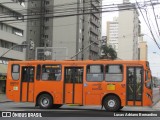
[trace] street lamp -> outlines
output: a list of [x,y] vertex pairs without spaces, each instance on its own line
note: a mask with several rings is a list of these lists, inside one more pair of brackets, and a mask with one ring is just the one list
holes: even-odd
[[160,55],[159,53],[155,52],[152,53]]
[[0,56],[1,57],[2,57],[8,53],[9,51],[18,46],[28,46],[28,43],[27,45],[25,40],[24,42],[21,43],[23,44],[17,44],[13,46]]
[[146,34],[142,33],[141,35],[140,33],[140,37],[143,37],[145,35],[151,39],[154,40],[153,38]]

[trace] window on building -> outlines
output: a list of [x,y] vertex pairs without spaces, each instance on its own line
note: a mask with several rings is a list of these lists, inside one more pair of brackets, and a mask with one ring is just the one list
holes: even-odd
[[48,22],[49,20],[49,18],[47,17],[45,17],[45,21]]
[[[0,40],[0,47],[6,48],[9,49],[17,44],[10,42],[2,40]],[[15,47],[12,49],[18,51],[23,52],[23,50],[22,46],[18,46],[16,47]]]
[[45,38],[48,38],[48,35],[45,35]]
[[13,28],[12,31],[12,33],[19,36],[23,36],[23,31],[19,29],[15,28]]
[[48,5],[50,4],[50,1],[45,1],[45,4]]
[[44,29],[47,30],[49,29],[49,26],[45,26]]

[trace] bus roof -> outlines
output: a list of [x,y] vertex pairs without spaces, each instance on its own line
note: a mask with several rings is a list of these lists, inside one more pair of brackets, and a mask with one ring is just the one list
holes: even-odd
[[110,63],[119,64],[126,64],[124,63],[128,64],[126,63],[130,64],[128,63],[132,64],[130,63],[135,64],[143,64],[147,62],[148,61],[142,60],[112,60],[103,59],[99,60],[31,60],[27,61],[29,60],[25,61],[9,61],[9,64],[24,64],[22,63],[27,64],[27,63],[30,64],[38,64],[36,63],[43,64],[47,64],[51,63],[54,64],[52,63],[61,64],[70,64],[74,63],[85,64],[105,64],[106,62],[112,64]]

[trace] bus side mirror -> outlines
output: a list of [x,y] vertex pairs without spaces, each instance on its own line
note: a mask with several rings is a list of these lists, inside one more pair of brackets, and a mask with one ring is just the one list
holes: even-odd
[[151,88],[151,82],[147,82],[146,85],[147,88]]

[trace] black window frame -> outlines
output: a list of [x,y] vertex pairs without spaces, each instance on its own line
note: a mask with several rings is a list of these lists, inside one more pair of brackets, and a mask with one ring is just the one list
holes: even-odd
[[[122,64],[105,64],[104,69],[105,67],[104,72],[104,76],[105,78],[104,77],[105,82],[122,82],[124,79],[124,65]],[[122,80],[120,81],[107,81],[106,76],[107,72],[106,71],[106,66],[109,65],[107,66],[112,65],[112,66],[121,65],[122,67],[122,74],[121,72],[122,76]],[[119,73],[108,73],[111,74],[121,74]]]
[[[38,64],[36,70],[36,80],[41,80],[42,70],[42,65],[40,64]],[[37,68],[40,66],[40,69]]]
[[[20,78],[20,65],[18,64],[12,64],[11,74],[12,78],[12,80],[19,80]],[[18,66],[18,72],[13,72],[13,66],[16,65]],[[18,79],[14,79],[13,75],[12,74],[15,73],[19,73],[19,74],[18,77],[19,75]]]
[[[86,81],[89,82],[103,82],[105,77],[104,76],[104,69],[105,71],[104,66],[103,64],[89,64],[87,65],[86,66]],[[90,65],[98,65],[102,66],[103,70],[102,72],[103,76],[103,79],[101,81],[97,81],[89,80],[87,78],[88,70],[87,72],[88,66],[92,66]],[[101,74],[99,73],[94,73],[97,74]],[[93,73],[92,72],[92,74],[93,74]]]

